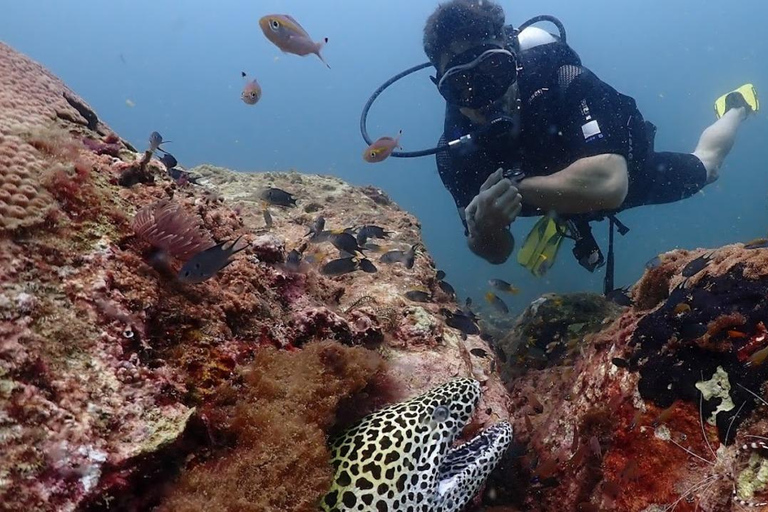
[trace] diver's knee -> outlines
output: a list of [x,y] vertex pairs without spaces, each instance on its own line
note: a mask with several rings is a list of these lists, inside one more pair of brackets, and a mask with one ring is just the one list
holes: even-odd
[[720,158],[715,153],[717,152],[697,150],[691,153],[700,160],[706,172],[706,184],[710,184],[716,181],[719,177],[719,169],[722,164],[722,158]]

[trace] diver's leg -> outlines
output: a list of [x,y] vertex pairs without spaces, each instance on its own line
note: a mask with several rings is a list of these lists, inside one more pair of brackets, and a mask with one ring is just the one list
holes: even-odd
[[704,130],[693,153],[701,160],[707,172],[707,184],[714,182],[718,177],[718,172],[725,158],[734,145],[737,129],[747,117],[749,111],[744,107],[730,109],[719,119]]

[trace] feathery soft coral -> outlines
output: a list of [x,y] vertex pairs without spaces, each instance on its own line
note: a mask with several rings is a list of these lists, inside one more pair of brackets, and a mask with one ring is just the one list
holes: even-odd
[[155,247],[170,254],[184,261],[197,253],[216,245],[210,235],[203,230],[198,219],[184,211],[180,204],[174,201],[163,199],[144,207],[138,211],[132,222],[132,228],[138,236]]

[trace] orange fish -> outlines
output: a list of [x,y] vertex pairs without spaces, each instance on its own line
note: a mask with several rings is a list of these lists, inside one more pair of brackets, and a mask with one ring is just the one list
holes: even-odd
[[[262,95],[262,90],[255,77],[254,79],[248,80],[241,94],[241,98],[243,102],[249,105],[253,105],[257,103],[260,99]],[[241,72],[242,77],[247,80],[247,76],[245,72]]]
[[402,134],[402,130],[400,130],[396,138],[385,136],[381,137],[367,147],[363,154],[363,159],[370,163],[375,163],[383,161],[391,155],[395,148],[403,149],[399,145],[399,141]]
[[317,55],[324,64],[329,68],[331,68],[319,52],[328,41],[328,37],[318,42],[313,41],[307,32],[294,18],[289,15],[274,14],[263,16],[259,21],[259,25],[267,39],[284,52],[302,56],[313,54]]

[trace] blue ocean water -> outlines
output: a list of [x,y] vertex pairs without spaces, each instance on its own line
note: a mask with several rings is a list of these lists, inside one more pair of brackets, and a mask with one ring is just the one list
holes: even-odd
[[[460,295],[482,296],[489,278],[499,277],[518,285],[523,292],[508,302],[516,312],[542,293],[602,289],[602,272],[588,274],[570,256],[570,243],[563,246],[556,266],[542,280],[529,275],[512,259],[500,266],[489,265],[468,251],[453,201],[439,179],[433,158],[391,159],[373,166],[360,158],[365,145],[358,131],[360,110],[371,92],[391,75],[425,60],[421,44],[424,22],[437,3],[431,0],[391,0],[387,2],[292,0],[161,1],[35,0],[5,3],[0,21],[0,39],[44,64],[87,100],[111,127],[138,147],[144,147],[149,133],[155,129],[174,142],[169,148],[185,167],[207,162],[244,171],[298,170],[309,173],[332,174],[356,184],[372,184],[383,189],[421,220],[427,247]],[[569,42],[589,68],[618,90],[635,98],[645,117],[658,125],[657,150],[692,151],[702,130],[714,120],[713,99],[749,80],[768,96],[768,39],[763,35],[768,6],[757,0],[740,1],[737,9],[719,1],[631,2],[553,0],[546,3],[529,1],[503,2],[509,23],[516,24],[542,12],[560,17],[568,30]],[[676,248],[712,247],[765,235],[768,228],[768,123],[762,113],[744,123],[734,149],[721,172],[721,179],[690,199],[675,204],[639,208],[620,215],[632,232],[617,241],[617,285],[631,284],[641,275],[644,263],[658,253]],[[402,146],[408,151],[433,146],[442,128],[443,102],[424,71],[387,89],[371,113],[369,129],[373,138],[403,130]],[[290,13],[315,37],[331,40],[322,52],[332,69],[328,69],[315,57],[284,55],[261,35],[257,19],[268,13]],[[241,71],[257,77],[263,88],[263,99],[253,107],[241,102]],[[520,243],[533,223],[523,218],[512,226]],[[594,229],[604,248],[607,225]]]

